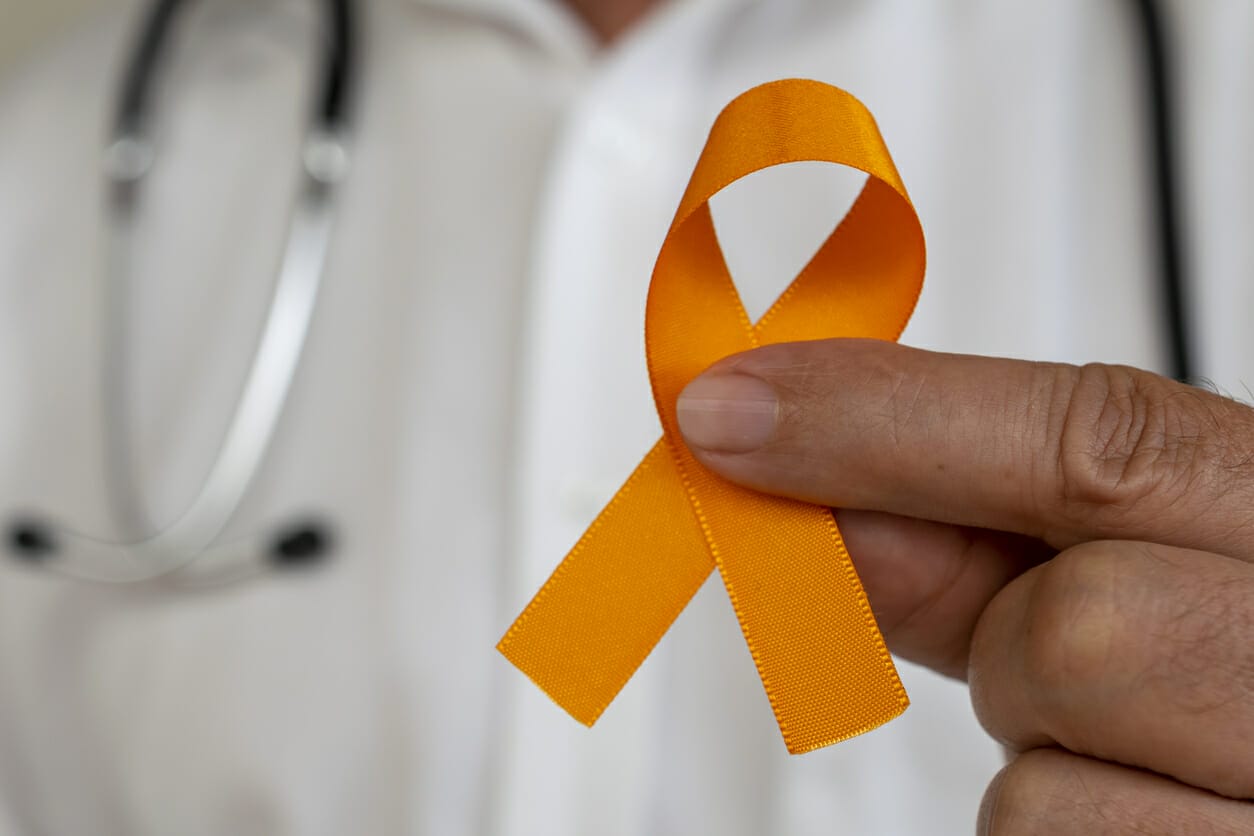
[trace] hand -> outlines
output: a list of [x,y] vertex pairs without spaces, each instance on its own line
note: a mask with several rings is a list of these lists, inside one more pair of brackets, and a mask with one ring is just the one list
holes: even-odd
[[980,812],[981,834],[1254,833],[1254,546],[1254,409],[1132,368],[1049,364],[930,353],[870,340],[831,340],[771,346],[723,360],[689,385],[679,401],[679,420],[688,445],[702,463],[733,481],[771,493],[838,507],[837,518],[888,643],[896,653],[968,682],[980,723],[1016,755],[990,786]]

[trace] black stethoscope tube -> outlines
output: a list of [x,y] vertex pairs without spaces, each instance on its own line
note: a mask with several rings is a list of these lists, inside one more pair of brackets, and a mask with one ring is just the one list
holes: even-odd
[[1175,98],[1172,80],[1175,69],[1170,44],[1166,36],[1160,4],[1154,0],[1130,0],[1144,49],[1146,112],[1152,148],[1150,148],[1155,206],[1154,224],[1158,251],[1159,275],[1169,350],[1168,373],[1177,380],[1191,383],[1197,379],[1190,330],[1190,316],[1183,230],[1179,194]]
[[[9,525],[9,546],[16,556],[43,562],[86,580],[133,581],[168,577],[177,582],[220,582],[261,568],[255,557],[284,568],[316,562],[327,552],[331,538],[324,523],[300,520],[283,528],[268,544],[253,537],[218,544],[220,533],[240,505],[265,454],[300,360],[319,290],[334,211],[334,192],[349,168],[348,135],[351,59],[351,0],[319,0],[324,16],[319,42],[318,89],[300,157],[304,174],[289,227],[269,312],[235,412],[217,456],[196,498],[175,521],[135,542],[115,542],[87,536],[23,514]],[[113,235],[130,231],[139,184],[151,166],[156,144],[150,135],[154,85],[168,51],[175,19],[186,4],[176,0],[153,0],[141,25],[131,58],[125,67],[104,168],[110,188],[108,207]],[[135,524],[131,510],[134,494],[124,434],[116,432],[109,440],[121,452],[111,469],[115,493],[123,498],[119,515],[135,531],[153,526]],[[118,382],[117,348],[112,344],[104,350],[106,391],[125,392],[126,386]],[[201,573],[185,571],[195,560],[213,553],[224,564]],[[125,261],[111,256],[106,267],[111,282],[124,280]],[[117,429],[126,423],[115,413],[109,422]],[[115,320],[110,340],[124,329]]]
[[[1171,79],[1174,68],[1159,4],[1153,0],[1129,0],[1144,52],[1145,94],[1155,207],[1154,220],[1159,263],[1159,277],[1169,351],[1169,373],[1178,380],[1195,381],[1190,334],[1184,246],[1177,176],[1176,112]],[[132,57],[125,69],[113,136],[145,136],[145,115],[150,112],[150,81],[158,75],[158,66],[182,0],[157,0],[151,7]],[[323,78],[314,115],[314,126],[336,134],[346,124],[346,96],[352,59],[351,0],[323,0],[327,14],[322,71]],[[42,555],[54,546],[41,529],[14,526],[11,539],[14,551]],[[277,551],[284,557],[304,559],[308,553],[320,552],[323,537],[300,529],[294,537],[284,537]]]
[[[1158,273],[1168,347],[1168,373],[1178,380],[1193,381],[1196,374],[1190,330],[1182,225],[1178,185],[1175,99],[1171,81],[1174,70],[1172,53],[1166,36],[1160,3],[1155,0],[1129,0],[1143,49],[1146,107],[1155,205],[1154,222],[1159,265]],[[143,135],[143,117],[148,112],[149,80],[155,77],[163,46],[169,42],[168,31],[184,0],[158,0],[152,7],[133,57],[125,72],[115,134]],[[342,126],[352,38],[348,0],[325,0],[329,25],[324,36],[328,39],[323,83],[316,111],[320,125],[331,130]]]
[[[151,6],[130,61],[125,69],[114,129],[114,136],[130,135],[141,136],[146,134],[145,119],[152,109],[150,100],[152,81],[160,75],[158,65],[171,40],[170,29],[179,11],[187,5],[183,0],[159,0]],[[331,133],[343,128],[346,122],[345,112],[350,69],[353,65],[351,52],[354,34],[351,30],[350,0],[322,0],[326,5],[325,11],[323,77],[317,100],[314,118],[315,126]]]

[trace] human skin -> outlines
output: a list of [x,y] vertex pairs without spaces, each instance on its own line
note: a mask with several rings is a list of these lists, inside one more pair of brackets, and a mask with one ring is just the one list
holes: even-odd
[[1251,834],[1254,828],[1254,410],[1224,397],[1127,367],[1062,365],[932,353],[872,340],[828,340],[765,347],[721,361],[689,385],[679,400],[679,425],[697,459],[726,478],[759,490],[840,508],[836,516],[889,646],[898,654],[968,682],[978,720],[1013,756],[989,787],[978,817],[981,834]]
[[610,44],[628,31],[639,22],[656,6],[661,5],[662,0],[563,0],[564,4],[583,20],[591,33],[604,45]]

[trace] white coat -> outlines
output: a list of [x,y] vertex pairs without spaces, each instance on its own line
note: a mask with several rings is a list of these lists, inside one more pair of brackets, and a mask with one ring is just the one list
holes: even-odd
[[[976,727],[961,686],[903,664],[914,707],[884,730],[802,757],[787,756],[721,586],[706,586],[593,731],[576,725],[494,652],[493,643],[657,435],[642,351],[643,299],[652,262],[709,123],[722,104],[753,83],[784,76],[810,76],[850,89],[875,112],[929,236],[929,278],[905,342],[953,351],[1161,367],[1165,356],[1156,288],[1139,41],[1121,2],[694,0],[669,5],[604,54],[557,4],[531,0],[372,0],[366,7],[355,155],[305,360],[260,477],[227,537],[316,512],[336,524],[336,553],[318,571],[267,574],[206,592],[81,584],[11,559],[0,564],[0,834],[300,834],[939,834],[967,832],[1000,754]],[[160,164],[146,187],[130,294],[137,463],[154,520],[175,518],[202,480],[256,341],[291,200],[311,61],[309,3],[235,0],[197,6],[165,86]],[[107,537],[99,365],[103,296],[100,149],[135,3],[27,69],[0,97],[0,516],[34,509]],[[1186,209],[1201,370],[1238,396],[1253,377],[1254,219],[1254,4],[1179,1],[1168,18],[1179,46]],[[722,237],[749,305],[760,311],[849,202],[852,179],[806,166],[752,178],[715,206]]]

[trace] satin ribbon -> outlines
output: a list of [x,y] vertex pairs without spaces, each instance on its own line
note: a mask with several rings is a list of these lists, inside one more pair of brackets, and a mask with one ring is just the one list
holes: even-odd
[[[676,399],[683,387],[716,360],[767,343],[845,336],[897,339],[918,299],[925,262],[922,228],[872,117],[862,104],[842,90],[813,81],[785,80],[758,86],[732,101],[717,118],[659,254],[649,288],[645,332],[649,373],[664,434],[499,642],[498,649],[573,717],[591,726],[649,653],[714,568],[718,567],[790,753],[805,752],[872,729],[905,711],[907,699],[830,509],[752,492],[723,480],[698,464],[682,441],[676,422]],[[709,198],[734,181],[763,168],[796,161],[825,161],[859,169],[869,176],[856,202],[813,258],[757,324],[750,324],[722,255],[708,207]]]

